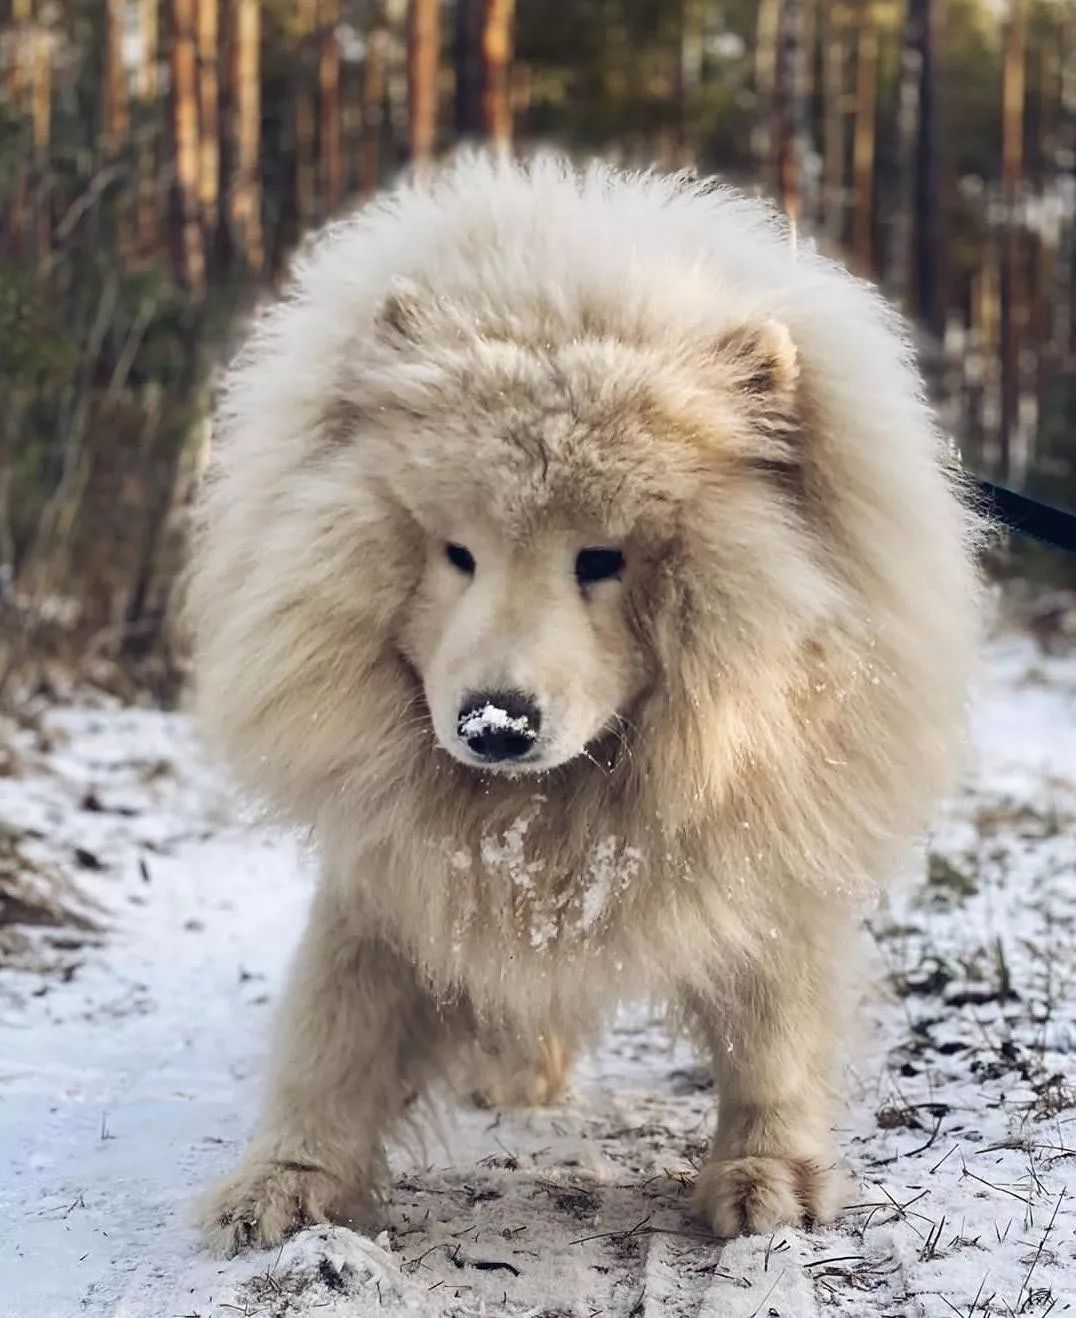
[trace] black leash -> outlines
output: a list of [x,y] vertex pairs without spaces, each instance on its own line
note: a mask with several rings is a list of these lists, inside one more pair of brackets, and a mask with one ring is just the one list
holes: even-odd
[[1076,511],[1055,507],[979,477],[969,475],[968,479],[977,490],[982,501],[982,509],[991,519],[1017,533],[1057,549],[1076,554]]

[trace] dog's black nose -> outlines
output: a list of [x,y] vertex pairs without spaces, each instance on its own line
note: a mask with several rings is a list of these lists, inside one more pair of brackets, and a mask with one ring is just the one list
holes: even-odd
[[533,699],[519,692],[492,691],[469,694],[464,700],[458,717],[457,730],[459,736],[474,754],[490,762],[520,759],[531,750],[540,730],[541,714]]

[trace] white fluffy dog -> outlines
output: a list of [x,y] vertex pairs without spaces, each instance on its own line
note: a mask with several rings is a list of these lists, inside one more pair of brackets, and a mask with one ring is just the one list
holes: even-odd
[[843,1190],[830,1130],[840,1016],[839,965],[847,960],[857,900],[893,874],[953,771],[978,626],[973,517],[961,499],[897,320],[870,288],[790,240],[772,211],[725,188],[544,158],[526,166],[468,155],[425,186],[406,186],[322,233],[298,263],[291,292],[264,315],[232,370],[219,416],[190,591],[202,723],[248,787],[317,836],[324,873],[285,997],[267,1106],[248,1158],[208,1201],[204,1224],[221,1248],[273,1243],[304,1221],[367,1217],[384,1182],[383,1146],[411,1099],[460,1067],[497,1101],[541,1100],[560,1089],[569,1047],[626,996],[662,995],[711,1055],[719,1101],[718,1133],[696,1189],[696,1209],[723,1235],[830,1217]]

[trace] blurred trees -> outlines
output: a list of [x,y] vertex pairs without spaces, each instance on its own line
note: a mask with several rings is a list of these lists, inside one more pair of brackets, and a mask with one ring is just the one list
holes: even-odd
[[230,9],[229,102],[230,179],[227,192],[228,231],[233,249],[249,274],[258,275],[263,265],[260,170],[261,106],[259,46],[260,40],[260,0],[235,0]]
[[178,279],[193,296],[200,297],[205,289],[205,223],[211,219],[203,205],[203,145],[208,136],[200,131],[205,105],[199,73],[199,31],[204,25],[198,15],[215,10],[215,0],[202,5],[199,0],[170,0],[170,97],[174,183],[174,213],[172,224],[175,269]]
[[508,145],[512,137],[511,76],[515,0],[456,0],[454,52],[455,78],[455,125],[460,139],[487,139],[502,149]]
[[464,0],[6,0],[0,40],[0,568],[0,633],[30,635],[50,612],[109,652],[155,649],[176,562],[171,528],[199,462],[209,367],[228,345],[236,316],[281,268],[302,230],[464,138],[531,144],[547,140],[637,164],[696,165],[773,196],[795,221],[801,242],[814,238],[881,283],[922,325],[924,358],[946,415],[973,465],[1075,500],[1076,402],[1073,370],[1076,244],[1076,6],[1068,0],[718,0]]
[[409,149],[412,160],[422,162],[429,160],[436,146],[438,111],[440,52],[439,0],[411,0],[409,20],[408,73],[408,92],[410,119]]

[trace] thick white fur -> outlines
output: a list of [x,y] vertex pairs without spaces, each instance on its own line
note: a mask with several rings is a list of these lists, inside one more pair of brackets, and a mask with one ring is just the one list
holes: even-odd
[[[559,1050],[554,1036],[579,1037],[625,996],[662,995],[684,1016],[712,1055],[721,1108],[712,1159],[699,1178],[697,1208],[723,1234],[832,1214],[842,1191],[829,1129],[841,990],[857,900],[892,875],[954,769],[978,630],[973,518],[960,500],[898,321],[869,287],[800,246],[770,210],[729,190],[543,158],[525,166],[467,155],[425,187],[405,187],[320,234],[298,263],[291,292],[263,316],[230,375],[219,414],[190,596],[203,727],[249,788],[316,833],[325,870],[283,1010],[267,1109],[249,1158],[206,1204],[205,1227],[222,1248],[276,1240],[303,1220],[368,1214],[381,1176],[381,1148],[410,1100],[480,1047],[488,1060],[507,1051],[512,1081]],[[558,739],[541,776],[484,775],[448,754],[460,691],[496,678],[540,690]],[[625,576],[581,597],[568,565],[578,546],[624,546]],[[473,535],[481,546],[473,582],[452,577],[441,542]]]

